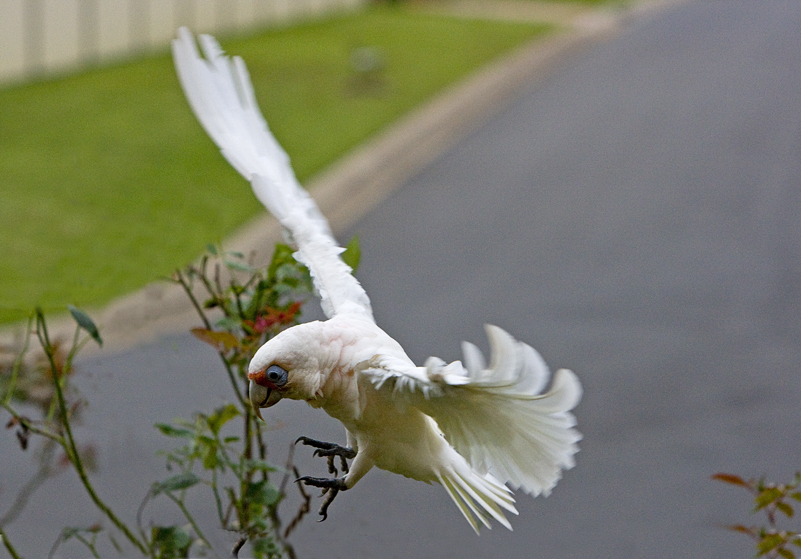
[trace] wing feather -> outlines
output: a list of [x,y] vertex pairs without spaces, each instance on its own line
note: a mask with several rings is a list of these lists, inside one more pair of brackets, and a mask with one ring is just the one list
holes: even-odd
[[325,312],[329,317],[342,313],[361,313],[373,319],[368,296],[339,255],[343,252],[334,239],[328,223],[313,200],[297,181],[288,156],[272,134],[258,107],[248,71],[241,57],[228,58],[214,38],[205,34],[198,37],[202,53],[198,51],[194,38],[188,29],[182,27],[172,44],[173,56],[180,82],[192,109],[200,123],[228,161],[251,185],[256,196],[284,227],[291,242],[297,246],[295,257],[309,268]]
[[458,361],[447,365],[439,359],[430,358],[424,367],[404,369],[389,361],[367,371],[377,386],[391,387],[393,395],[417,407],[434,419],[450,443],[478,472],[486,472],[531,494],[548,494],[561,476],[561,471],[575,466],[574,458],[581,435],[575,428],[576,420],[570,412],[579,402],[582,390],[576,375],[567,369],[557,371],[547,392],[542,392],[551,375],[542,358],[533,348],[516,340],[500,328],[486,326],[492,350],[490,366],[484,366],[484,358],[473,344],[463,343],[465,367]]

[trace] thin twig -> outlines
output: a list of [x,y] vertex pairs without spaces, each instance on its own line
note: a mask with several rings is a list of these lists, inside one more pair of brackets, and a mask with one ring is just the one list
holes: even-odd
[[[300,507],[297,515],[289,524],[284,532],[283,537],[286,539],[302,520],[304,516],[310,512],[311,506],[311,496],[306,492],[302,483],[296,484],[303,498],[303,502]],[[297,468],[293,466],[293,471],[296,477],[300,477],[300,473]]]
[[177,279],[187,295],[196,311],[203,322],[206,329],[211,330],[212,326],[208,320],[192,290],[191,287],[185,279],[182,272],[180,271],[176,271]]
[[189,522],[198,537],[209,549],[213,549],[210,543],[189,511],[183,502],[183,500],[178,498],[168,491],[164,492],[179,508]]
[[22,559],[22,558],[15,549],[9,540],[2,528],[0,528],[0,540],[3,544],[6,549],[9,553],[12,559]]
[[[207,330],[214,330],[212,325],[184,277],[182,271],[176,271],[177,280],[184,290]],[[231,364],[225,355],[224,351],[217,351],[223,363],[235,394],[238,400],[244,408],[248,405],[239,389],[238,382],[232,368]],[[200,278],[209,293],[212,297],[219,298],[214,292],[205,275],[205,270]]]
[[17,518],[27,504],[31,496],[50,476],[53,470],[51,462],[53,453],[57,443],[51,439],[47,439],[44,444],[36,473],[24,484],[17,494],[12,504],[0,519],[0,527],[10,524]]
[[92,557],[96,559],[101,559],[95,547],[95,538],[93,537],[91,542],[84,538],[81,534],[77,532],[65,537],[65,533],[69,529],[65,528],[62,531],[48,554],[48,559],[53,559],[58,547],[70,537],[74,537],[88,548],[92,554]]
[[290,477],[290,473],[295,473],[295,478],[299,477],[299,476],[293,463],[296,445],[293,442],[289,447],[289,451],[285,468],[285,473],[281,483],[279,489],[280,494],[285,494],[289,481]]
[[9,382],[6,393],[3,399],[3,404],[8,404],[13,397],[19,373],[21,369],[24,358],[27,353],[29,346],[32,333],[32,328],[34,317],[32,314],[29,318],[22,347],[13,363]]
[[66,444],[64,438],[61,436],[48,430],[37,427],[36,422],[22,415],[18,412],[9,404],[0,404],[0,407],[5,409],[23,426],[29,431],[35,434],[45,437],[54,441],[63,446]]
[[220,520],[222,526],[225,527],[227,523],[224,517],[222,506],[222,500],[219,493],[217,480],[218,476],[216,469],[212,471],[212,478],[211,487],[214,497],[219,520]]
[[[91,499],[100,510],[126,537],[132,544],[144,554],[148,554],[146,547],[98,496],[89,480],[74,439],[67,411],[66,403],[60,379],[57,373],[58,369],[55,362],[53,348],[49,339],[43,314],[41,310],[37,308],[37,334],[53,371],[53,379],[60,410],[61,419],[66,437],[66,444],[63,446],[80,479]],[[66,379],[68,371],[64,371],[62,376]]]
[[[221,268],[219,262],[215,262],[215,274],[214,278],[216,287],[217,289],[216,293],[221,295],[224,291],[221,283],[220,274]],[[213,293],[212,287],[207,287],[209,291]],[[203,280],[208,284],[208,281]]]

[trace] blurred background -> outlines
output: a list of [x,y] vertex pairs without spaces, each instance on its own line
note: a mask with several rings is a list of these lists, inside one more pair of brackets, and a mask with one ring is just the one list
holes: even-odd
[[83,66],[136,56],[163,49],[174,36],[177,27],[186,26],[198,33],[222,34],[243,33],[271,26],[283,26],[299,21],[362,8],[366,5],[366,0],[3,0],[0,4],[0,12],[3,16],[0,26],[0,80],[9,81],[74,70]]
[[[222,11],[215,2],[113,3],[73,2],[53,3],[29,0],[15,3],[2,25],[15,25],[16,34],[0,34],[4,41],[16,37],[18,41],[3,52],[13,58],[30,38],[40,45],[50,44],[43,33],[65,43],[34,55],[35,63],[20,66],[18,80],[0,91],[0,157],[5,203],[0,211],[0,241],[7,251],[0,265],[5,285],[0,296],[0,322],[21,321],[35,304],[54,312],[71,303],[94,308],[170,275],[176,266],[198,257],[208,242],[221,242],[262,209],[201,131],[179,89],[167,47],[177,25],[188,24],[194,30],[218,29],[223,46],[246,58],[261,106],[276,136],[288,152],[299,179],[305,181],[427,99],[492,60],[553,28],[546,23],[469,19],[429,13],[403,3],[354,4],[342,2],[233,2]],[[82,47],[80,17],[87,18],[91,11],[98,26],[121,25],[112,35],[126,49],[88,59]],[[134,37],[148,37],[147,57]],[[162,30],[157,33],[138,26],[139,19]],[[77,64],[92,66],[89,70],[68,73]],[[73,59],[58,59],[53,53],[74,53]],[[35,25],[39,31],[19,34]]]
[[[343,4],[322,16],[264,31],[220,31],[225,48],[248,63],[263,112],[305,182],[449,86],[524,49],[568,36],[585,37],[544,70],[527,77],[517,94],[483,115],[452,147],[415,171],[362,217],[336,231],[341,241],[360,235],[363,256],[358,275],[371,297],[378,322],[420,363],[429,355],[458,360],[461,339],[487,349],[481,324],[495,323],[541,351],[550,366],[575,369],[586,391],[576,413],[584,437],[577,462],[547,499],[519,495],[513,533],[498,527],[476,538],[442,490],[375,470],[335,501],[325,524],[308,517],[291,538],[299,557],[657,557],[727,558],[754,555],[753,541],[724,527],[762,523],[747,492],[709,479],[719,471],[787,483],[799,468],[799,329],[801,248],[801,5],[793,0],[713,0],[660,3],[485,1]],[[11,325],[38,303],[55,313],[72,303],[98,308],[197,257],[207,243],[223,240],[262,211],[243,181],[225,163],[187,110],[162,41],[151,56],[59,76],[41,73],[49,61],[41,44],[13,56],[35,61],[33,74],[12,74],[0,95],[0,228],[3,322]],[[152,427],[232,399],[214,350],[180,331],[116,353],[97,353],[80,360],[75,382],[88,402],[77,436],[97,449],[97,489],[130,520],[149,483],[167,475],[156,451],[172,445]],[[45,556],[63,526],[101,522],[70,471],[50,477],[5,530],[26,557]],[[300,403],[282,402],[268,414],[270,458],[282,464],[291,442],[301,435],[343,441],[342,426]],[[186,1],[147,16],[160,25],[212,26],[268,12],[266,3],[244,2],[225,14],[208,3]],[[12,428],[0,440],[0,514],[5,514],[36,463],[36,448],[21,452]],[[303,474],[324,475],[324,465],[299,448],[294,457]],[[10,2],[21,23],[48,2]],[[167,504],[148,509],[155,519],[179,518]],[[226,551],[234,536],[208,528],[214,542]],[[61,546],[56,557],[86,557],[85,548]],[[95,27],[92,45],[111,43]],[[321,317],[312,304],[303,319]],[[784,528],[798,530],[793,519],[782,518]],[[197,516],[213,526],[211,511]],[[300,501],[287,501],[287,516]],[[87,44],[69,49],[93,53]]]

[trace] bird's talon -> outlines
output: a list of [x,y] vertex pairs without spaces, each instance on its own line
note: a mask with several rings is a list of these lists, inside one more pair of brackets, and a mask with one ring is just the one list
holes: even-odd
[[318,522],[324,522],[327,518],[327,512],[328,508],[340,490],[336,488],[332,488],[332,491],[327,495],[322,504],[318,512],[318,513],[322,518],[319,519]]
[[349,467],[347,463],[347,459],[353,459],[357,453],[351,448],[341,446],[337,444],[317,440],[302,436],[294,442],[314,447],[313,457],[327,457],[328,469],[329,473],[336,477],[338,475],[338,471],[334,463],[337,456],[340,458],[340,468],[344,474],[349,472]]
[[325,498],[318,513],[323,517],[319,521],[321,522],[327,519],[327,510],[339,492],[347,489],[344,478],[317,478],[309,476],[303,476],[295,481],[310,486],[322,488],[321,496]]
[[310,476],[304,476],[297,479],[296,482],[301,482],[306,485],[325,489],[330,488],[341,490],[347,489],[344,478],[318,478]]

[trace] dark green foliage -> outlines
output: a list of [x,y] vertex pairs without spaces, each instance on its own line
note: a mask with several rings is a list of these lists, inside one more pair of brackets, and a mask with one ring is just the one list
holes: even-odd
[[[79,446],[71,432],[83,403],[71,383],[73,357],[90,341],[103,343],[96,325],[84,311],[72,306],[68,308],[77,326],[70,347],[51,341],[41,309],[31,316],[18,358],[6,368],[0,367],[0,405],[11,417],[6,428],[13,429],[23,451],[33,436],[40,436],[45,441],[40,468],[31,487],[35,489],[53,470],[53,448],[60,448],[99,511],[111,526],[65,527],[53,549],[70,542],[79,542],[95,557],[100,557],[96,546],[98,535],[105,534],[122,556],[130,556],[131,547],[151,559],[169,559],[196,556],[212,547],[187,505],[187,496],[201,491],[216,510],[221,528],[239,535],[232,553],[235,557],[247,543],[254,558],[295,558],[287,537],[309,510],[309,498],[300,486],[288,483],[290,476],[298,476],[291,464],[281,469],[269,463],[261,427],[247,398],[247,366],[256,348],[283,329],[296,323],[303,303],[313,289],[308,270],[293,259],[291,247],[278,245],[268,266],[256,267],[244,255],[211,248],[199,264],[175,273],[174,281],[183,286],[204,325],[192,332],[217,350],[233,390],[233,402],[223,403],[208,413],[197,412],[192,419],[158,424],[154,427],[179,446],[161,452],[170,475],[151,485],[138,509],[136,529],[122,522],[96,492],[87,474],[92,468],[93,448]],[[150,501],[167,498],[179,509],[186,523],[178,525],[156,525],[145,521]],[[285,529],[277,511],[284,498],[285,487],[297,488],[304,503]],[[37,340],[44,356],[34,361],[25,358],[32,340]],[[347,251],[352,266],[358,264],[358,241],[352,240]],[[32,419],[15,408],[18,402],[38,411],[40,417]],[[14,559],[20,556],[0,529],[4,547]],[[124,550],[113,536],[122,534],[129,545]],[[24,495],[15,506],[21,511],[28,499]],[[195,286],[206,293],[202,301],[197,298]],[[0,517],[8,522],[19,510]],[[280,474],[278,483],[270,476]]]
[[189,531],[183,527],[171,526],[154,526],[151,530],[151,541],[155,555],[161,559],[185,558],[189,558],[189,551],[194,541],[194,539]]
[[358,268],[361,258],[361,254],[358,236],[354,236],[347,245],[344,252],[340,256],[343,261],[355,272]]
[[97,327],[94,322],[85,312],[72,305],[68,305],[67,307],[72,316],[79,326],[90,334],[90,335],[98,344],[102,346],[102,341]]

